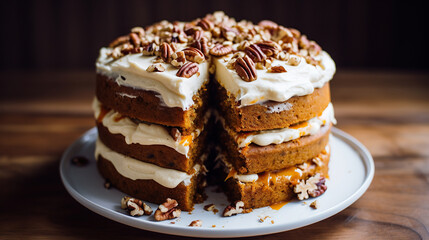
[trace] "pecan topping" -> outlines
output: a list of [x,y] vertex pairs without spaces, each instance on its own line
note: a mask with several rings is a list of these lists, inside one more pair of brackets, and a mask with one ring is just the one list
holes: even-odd
[[129,42],[130,41],[130,37],[127,35],[123,36],[121,36],[117,38],[112,42],[109,44],[109,48],[113,48],[125,43]]
[[167,198],[166,202],[160,205],[159,206],[154,215],[156,221],[161,221],[176,218],[180,216],[181,212],[181,210],[177,208],[178,205],[177,201],[173,199]]
[[264,41],[256,44],[267,57],[274,56],[281,50],[281,47],[276,43],[272,41]]
[[189,78],[193,76],[194,74],[198,72],[199,68],[197,63],[191,62],[187,62],[180,68],[176,74],[176,76],[181,77]]
[[151,56],[155,54],[155,50],[156,46],[155,43],[149,43],[148,45],[144,46],[142,50],[142,54],[146,56]]
[[228,217],[239,214],[239,213],[243,213],[244,207],[244,202],[242,201],[237,201],[233,203],[225,208],[222,215],[225,217]]
[[301,60],[301,58],[299,56],[295,55],[290,55],[290,56],[287,62],[285,63],[292,66],[296,66],[300,64]]
[[153,64],[149,66],[146,70],[148,72],[164,72],[165,70],[164,66],[160,63],[156,63],[158,64]]
[[273,73],[280,73],[287,72],[285,68],[282,66],[271,66],[268,70],[268,72]]
[[224,26],[222,26],[221,29],[222,36],[227,40],[229,41],[233,41],[235,37],[236,36],[240,33],[237,30],[237,29]]
[[141,43],[141,41],[139,35],[136,33],[133,32],[129,34],[129,37],[131,42],[134,46],[135,47],[139,47]]
[[211,30],[214,26],[214,24],[209,20],[206,18],[204,18],[200,20],[197,24],[197,26],[200,26],[203,30],[207,31]]
[[184,52],[182,51],[178,51],[180,52],[176,52],[172,54],[173,61],[172,59],[171,64],[176,67],[180,67],[184,65],[186,61],[186,57]]
[[272,30],[278,29],[277,28],[278,26],[279,25],[274,22],[269,20],[263,20],[258,23],[259,26],[265,29]]
[[143,37],[145,34],[145,32],[143,28],[141,27],[135,27],[131,29],[132,34],[133,33],[137,33],[139,37]]
[[203,37],[199,39],[194,41],[190,46],[198,49],[207,57],[209,54],[210,49],[209,49],[208,45],[208,41],[206,37]]
[[203,52],[198,49],[193,47],[190,47],[183,50],[183,51],[187,60],[193,62],[200,63],[204,62],[205,58]]
[[302,49],[306,49],[310,47],[310,41],[308,40],[306,35],[302,35],[299,40],[299,47],[304,48]]
[[310,41],[310,45],[308,49],[310,56],[314,57],[315,56],[319,55],[320,51],[321,53],[321,48],[316,42],[312,41]]
[[166,62],[170,62],[171,60],[171,55],[173,54],[173,50],[170,44],[164,42],[164,43],[161,44],[160,49],[160,55],[163,61]]
[[192,227],[201,227],[202,225],[202,221],[200,220],[195,220],[191,222],[189,226]]
[[176,141],[181,138],[181,133],[178,128],[171,128],[169,134],[170,132],[170,136],[175,140],[173,141]]
[[232,52],[232,50],[233,50],[231,46],[225,46],[221,44],[218,44],[210,50],[210,54],[218,57],[226,55]]
[[236,59],[234,66],[237,73],[244,81],[249,82],[253,81],[257,79],[257,75],[255,65],[255,64],[246,54],[246,56],[239,58]]
[[309,195],[313,197],[315,197],[319,196],[325,192],[327,188],[325,184],[325,178],[321,177],[319,173],[317,173],[317,174],[309,178],[305,181],[302,181],[297,184],[294,188],[294,192],[297,193],[297,196],[299,200],[309,199]]
[[264,60],[267,56],[264,54],[259,46],[255,44],[251,44],[250,46],[245,49],[245,53],[255,62],[260,62]]

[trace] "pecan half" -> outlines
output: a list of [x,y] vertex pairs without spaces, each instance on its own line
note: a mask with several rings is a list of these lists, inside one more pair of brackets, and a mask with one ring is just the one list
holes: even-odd
[[135,47],[139,47],[141,43],[141,40],[138,34],[133,32],[129,34],[129,37],[131,42],[134,46]]
[[187,60],[192,62],[201,63],[205,61],[205,57],[203,53],[203,52],[198,49],[193,47],[190,47],[183,50],[183,51]]
[[207,57],[209,54],[210,50],[208,46],[208,41],[206,37],[203,37],[199,39],[194,41],[190,46],[198,49]]
[[267,57],[274,56],[281,50],[281,47],[276,43],[272,41],[264,41],[256,44]]
[[200,26],[203,30],[207,31],[211,30],[214,26],[214,25],[209,19],[205,18],[201,19],[197,24],[197,26]]
[[326,191],[327,187],[325,184],[325,178],[321,177],[319,173],[317,173],[317,174],[309,178],[305,181],[304,180],[299,182],[294,188],[294,192],[297,193],[297,196],[299,200],[309,199],[309,195],[313,197],[313,196],[316,197],[322,194]]
[[160,49],[160,55],[163,61],[166,62],[170,62],[171,60],[171,55],[173,54],[173,50],[170,44],[164,42],[164,43],[161,44]]
[[245,53],[255,62],[260,62],[264,60],[267,56],[264,54],[259,46],[255,44],[251,44],[250,46],[245,49]]
[[178,204],[176,200],[168,198],[167,198],[166,202],[158,206],[160,207],[156,210],[154,216],[156,221],[161,221],[176,218],[180,216],[181,212],[181,210],[177,208]]
[[237,58],[234,64],[234,67],[237,73],[244,81],[249,82],[253,81],[257,79],[257,75],[255,65],[255,64],[246,54],[246,56],[239,58]]
[[273,73],[280,73],[287,72],[285,68],[282,66],[271,66],[268,70],[268,72]]
[[121,36],[117,38],[109,44],[109,48],[113,48],[125,43],[126,43],[130,41],[130,37],[127,35],[123,36]]
[[198,72],[199,68],[197,63],[191,62],[187,62],[180,68],[176,74],[176,76],[181,77],[189,78],[193,76],[194,74]]
[[133,33],[137,33],[140,37],[143,37],[145,34],[145,32],[143,28],[141,27],[135,27],[131,29],[132,34]]
[[269,20],[263,20],[258,23],[258,26],[262,27],[264,29],[273,30],[277,29],[278,26],[279,25],[274,22]]
[[227,217],[228,217],[239,214],[239,213],[243,213],[244,207],[244,202],[242,201],[237,201],[233,203],[225,208],[223,212],[222,216]]
[[218,57],[226,55],[232,52],[233,51],[232,46],[225,46],[221,44],[218,44],[210,50],[210,54]]

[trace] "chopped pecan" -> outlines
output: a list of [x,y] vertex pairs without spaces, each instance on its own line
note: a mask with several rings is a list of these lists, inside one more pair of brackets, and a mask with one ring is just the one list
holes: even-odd
[[232,52],[233,50],[231,46],[225,46],[221,44],[217,44],[217,45],[213,47],[210,51],[210,54],[218,57],[226,55]]
[[204,210],[208,211],[212,211],[215,215],[219,210],[216,208],[215,204],[209,204],[205,206],[204,205]]
[[197,26],[200,26],[203,30],[207,31],[211,30],[214,26],[214,25],[209,19],[205,18],[201,19],[197,24]]
[[315,201],[313,201],[310,205],[310,207],[314,209],[318,209],[319,207],[319,205],[316,199]]
[[255,64],[246,54],[246,56],[239,58],[235,61],[234,67],[237,73],[244,81],[249,82],[253,81],[257,79],[257,75],[255,65]]
[[145,32],[143,28],[141,27],[135,27],[131,29],[132,34],[133,33],[136,33],[140,36],[138,37],[143,37],[145,34]]
[[180,68],[176,74],[176,76],[181,77],[189,78],[193,76],[194,74],[198,72],[199,68],[197,63],[191,62],[187,62]]
[[127,209],[127,203],[129,199],[130,199],[132,198],[128,196],[124,196],[121,200],[121,208],[123,209]]
[[204,56],[208,57],[210,50],[208,46],[208,41],[206,37],[203,37],[199,39],[194,41],[190,46],[199,49],[204,55]]
[[313,197],[314,196],[315,197],[320,195],[324,193],[327,188],[325,184],[325,178],[321,177],[319,173],[317,173],[317,174],[309,178],[305,181],[304,180],[299,182],[294,188],[294,192],[297,193],[297,196],[299,200],[309,199],[309,195]]
[[184,65],[186,61],[186,57],[184,52],[182,51],[178,51],[180,52],[176,52],[172,54],[173,61],[172,59],[171,64],[176,67],[180,67]]
[[164,43],[161,44],[160,49],[160,55],[163,61],[166,62],[170,62],[171,60],[171,55],[173,54],[173,50],[170,44],[164,42]]
[[310,45],[308,50],[310,55],[311,56],[313,57],[319,55],[320,51],[321,53],[321,48],[316,42],[312,41],[310,41]]
[[164,66],[160,63],[156,63],[158,64],[153,64],[149,66],[146,70],[148,72],[164,72],[165,70]]
[[154,43],[149,43],[148,45],[144,46],[142,50],[142,54],[146,56],[151,56],[155,54],[156,46],[156,44]]
[[298,38],[300,38],[301,34],[302,33],[298,30],[293,28],[289,28],[289,29],[293,35],[293,37]]
[[292,42],[294,38],[293,33],[287,28],[280,26],[273,32],[273,35],[271,36],[272,40],[277,42],[281,40],[286,43]]
[[222,26],[221,29],[222,36],[227,40],[229,41],[233,41],[234,39],[239,33],[237,29],[224,26]]
[[160,205],[159,206],[154,215],[156,221],[161,221],[176,218],[180,216],[181,212],[181,210],[177,208],[178,205],[177,201],[173,199],[167,198],[166,202]]
[[113,48],[125,43],[126,43],[130,41],[130,37],[127,35],[123,36],[121,36],[117,38],[109,44],[109,48]]
[[256,44],[262,51],[265,55],[269,57],[271,56],[275,56],[281,49],[281,47],[276,43],[272,41],[264,41]]
[[299,56],[295,55],[290,55],[288,60],[287,60],[286,64],[293,66],[296,66],[300,64],[301,60],[301,58]]
[[277,28],[278,26],[279,25],[274,22],[269,20],[263,20],[258,23],[259,26],[265,29],[272,30],[278,29]]
[[260,62],[264,60],[267,56],[264,54],[259,46],[255,44],[251,44],[250,46],[245,49],[245,53],[255,62]]
[[280,73],[287,72],[285,68],[282,66],[271,66],[268,70],[268,72],[273,73]]
[[127,201],[127,208],[131,216],[140,216],[144,215],[144,210],[142,209],[142,205],[143,205],[142,201],[137,199],[131,198]]
[[142,206],[144,213],[144,215],[151,215],[153,211],[151,207],[145,203],[143,201],[143,206]]
[[306,35],[302,35],[299,40],[299,47],[300,47],[304,49],[308,49],[310,46],[310,41],[308,40]]
[[138,34],[133,32],[129,34],[129,37],[131,42],[134,46],[135,47],[140,47],[141,41],[141,40]]
[[225,217],[228,217],[242,213],[243,213],[244,207],[244,202],[242,201],[237,201],[233,203],[225,208],[222,215]]
[[169,134],[170,132],[170,136],[175,140],[173,141],[176,141],[181,138],[181,133],[178,128],[171,128]]
[[183,50],[183,51],[187,60],[192,62],[201,63],[205,61],[205,57],[203,53],[203,52],[198,49],[193,47],[190,47]]
[[201,227],[202,225],[202,221],[200,220],[196,220],[192,221],[189,225],[191,227]]

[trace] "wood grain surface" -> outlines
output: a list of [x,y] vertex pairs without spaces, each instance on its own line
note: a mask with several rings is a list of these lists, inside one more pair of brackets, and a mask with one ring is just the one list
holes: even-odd
[[[90,104],[93,96],[95,74],[89,70],[68,72],[26,73],[3,72],[0,86],[0,239],[187,239],[132,228],[110,220],[96,214],[77,203],[65,190],[59,176],[59,159],[64,150],[77,138],[94,125]],[[251,238],[259,239],[429,239],[429,73],[338,71],[332,84],[333,101],[339,128],[351,134],[363,143],[373,155],[376,168],[374,180],[366,193],[355,203],[343,211],[325,220],[303,228],[286,232]]]

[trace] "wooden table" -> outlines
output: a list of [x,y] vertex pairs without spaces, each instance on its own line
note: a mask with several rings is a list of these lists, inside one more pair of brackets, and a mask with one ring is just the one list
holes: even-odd
[[[66,191],[61,182],[58,169],[60,156],[69,144],[94,125],[90,105],[94,91],[94,73],[89,71],[36,73],[3,72],[0,86],[0,239],[116,239],[121,238],[136,239],[186,239],[137,229],[114,222],[96,214],[77,203]],[[332,84],[333,99],[339,128],[353,135],[369,149],[375,160],[376,172],[372,184],[366,193],[355,203],[345,210],[321,222],[296,230],[254,238],[281,239],[385,239],[429,239],[429,73],[369,72],[339,70]]]

